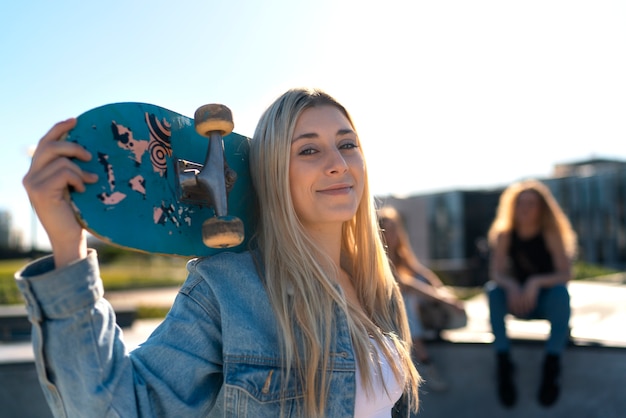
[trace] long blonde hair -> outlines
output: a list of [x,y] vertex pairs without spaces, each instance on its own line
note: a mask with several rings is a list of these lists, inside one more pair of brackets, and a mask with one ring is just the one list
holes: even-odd
[[[338,108],[354,126],[347,110],[327,94],[319,90],[293,89],[280,96],[262,115],[251,143],[250,166],[259,201],[259,226],[256,238],[263,258],[265,280],[269,297],[278,319],[282,335],[283,378],[287,379],[293,370],[304,390],[304,411],[306,416],[322,416],[325,409],[329,385],[329,371],[332,366],[333,332],[337,324],[336,309],[342,310],[346,315],[356,357],[365,388],[372,388],[371,358],[369,335],[376,340],[391,364],[396,378],[404,383],[405,393],[410,393],[413,407],[417,409],[417,392],[420,379],[410,357],[410,336],[402,299],[388,263],[378,227],[373,199],[370,193],[366,171],[363,197],[353,219],[344,223],[342,235],[342,268],[349,272],[365,314],[345,301],[336,283],[337,269],[333,269],[331,260],[316,245],[299,222],[290,194],[289,174],[290,148],[296,122],[303,111],[311,107],[329,105]],[[399,356],[399,363],[383,341],[384,335],[390,337]]]
[[543,183],[534,179],[530,179],[513,183],[504,190],[500,197],[495,218],[490,227],[488,234],[488,240],[491,248],[494,248],[498,235],[502,232],[509,232],[514,230],[515,226],[515,210],[517,201],[520,194],[526,191],[533,191],[540,199],[542,207],[541,214],[541,228],[543,232],[551,233],[560,238],[567,256],[572,260],[577,256],[577,236],[571,225],[570,221],[556,200],[548,187]]
[[423,266],[414,252],[409,238],[404,220],[402,216],[397,209],[391,206],[384,206],[377,211],[379,222],[382,228],[385,222],[392,222],[395,226],[395,233],[397,236],[395,246],[391,246],[389,242],[385,241],[387,248],[387,253],[390,260],[397,270],[405,270],[413,276],[420,274]]

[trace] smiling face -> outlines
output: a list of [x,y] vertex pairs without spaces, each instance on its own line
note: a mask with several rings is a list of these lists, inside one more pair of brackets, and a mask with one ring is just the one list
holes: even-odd
[[340,225],[354,216],[363,195],[365,170],[364,162],[357,135],[346,116],[336,107],[329,105],[323,105],[306,109],[300,115],[296,123],[292,140],[289,171],[290,189],[295,211],[302,224],[309,230],[320,229],[328,225]]

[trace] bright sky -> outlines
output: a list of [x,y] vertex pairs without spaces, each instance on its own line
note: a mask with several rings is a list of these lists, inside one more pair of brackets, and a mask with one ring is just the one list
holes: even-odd
[[31,210],[20,181],[30,165],[27,151],[55,122],[109,102],[140,101],[157,104],[190,116],[202,104],[220,102],[233,109],[236,131],[249,136],[264,108],[287,88],[298,86],[320,87],[338,98],[353,115],[368,161],[373,189],[376,194],[411,194],[499,186],[527,176],[548,177],[554,164],[596,157],[626,159],[626,1],[529,0],[525,1],[482,0],[416,1],[321,0],[309,1],[275,0],[134,1],[35,0],[6,2],[0,15],[0,113],[4,148],[0,154],[0,209],[9,210],[28,241],[30,236]]

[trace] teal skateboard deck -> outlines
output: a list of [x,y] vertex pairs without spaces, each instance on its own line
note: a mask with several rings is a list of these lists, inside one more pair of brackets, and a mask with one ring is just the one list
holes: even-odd
[[[197,133],[196,126],[199,108],[194,119],[155,105],[140,103],[114,103],[95,108],[78,116],[76,127],[70,131],[66,139],[79,144],[92,153],[90,162],[75,161],[82,169],[100,175],[97,183],[88,185],[85,192],[70,191],[69,195],[78,220],[88,232],[107,243],[147,253],[192,257],[213,255],[223,251],[244,251],[254,229],[256,201],[251,181],[248,163],[249,138],[235,133],[220,132],[224,137]],[[223,242],[222,238],[211,238],[215,231],[219,233],[234,223],[241,228],[239,239]]]

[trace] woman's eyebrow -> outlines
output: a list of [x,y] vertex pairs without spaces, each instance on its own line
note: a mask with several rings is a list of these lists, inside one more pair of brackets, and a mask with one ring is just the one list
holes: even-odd
[[[318,138],[319,136],[320,135],[314,132],[309,132],[311,133],[304,133],[299,135],[292,140],[292,142],[295,142],[301,139],[307,139]],[[339,129],[335,135],[340,136],[350,134],[355,134],[354,130],[347,128],[343,128],[345,129]]]
[[346,129],[342,129],[338,130],[337,134],[338,136],[342,135],[351,134],[356,134],[356,133],[353,129],[345,128]]
[[309,133],[307,133],[301,134],[296,137],[293,138],[292,142],[295,142],[302,139],[307,139],[318,138],[319,136],[317,133],[313,132]]

